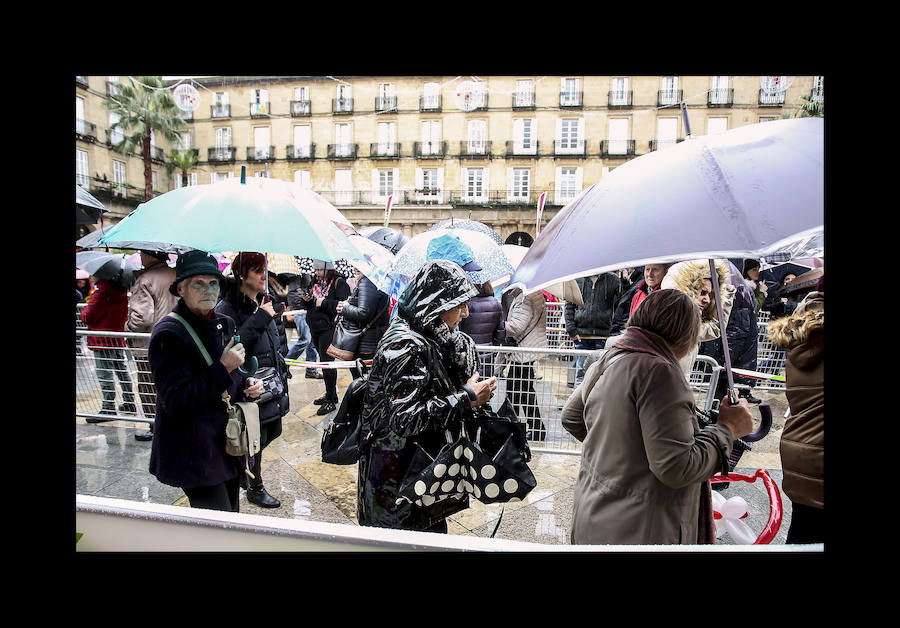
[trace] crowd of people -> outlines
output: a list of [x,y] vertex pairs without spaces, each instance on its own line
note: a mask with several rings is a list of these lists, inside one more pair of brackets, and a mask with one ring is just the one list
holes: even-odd
[[[399,499],[399,486],[417,445],[442,442],[449,420],[470,416],[493,397],[499,376],[506,379],[506,395],[535,442],[548,434],[535,393],[537,349],[547,348],[545,293],[506,289],[498,299],[490,282],[476,283],[471,277],[481,269],[459,238],[434,238],[425,262],[394,303],[360,272],[350,282],[329,263],[316,261],[313,276],[302,274],[283,281],[268,269],[265,253],[239,251],[224,274],[211,254],[193,250],[178,256],[174,270],[158,252],[142,251],[143,268],[132,287],[76,275],[76,301],[88,302],[80,316],[90,330],[150,332],[150,341],[128,341],[147,352],[139,364],[138,395],[145,415],[156,415],[151,431],[138,436],[151,442],[150,471],[163,483],[183,488],[192,507],[239,511],[239,487],[251,503],[277,509],[281,502],[264,488],[261,451],[282,433],[282,419],[290,410],[288,361],[302,356],[327,364],[323,369],[306,368],[305,377],[323,380],[324,394],[315,400],[318,415],[330,415],[339,405],[336,370],[327,366],[338,320],[360,332],[355,357],[371,361],[361,422],[371,439],[359,458],[357,514],[359,524],[446,533],[446,518],[469,504],[466,498],[421,506]],[[822,365],[823,289],[802,296],[784,293],[787,275],[769,296],[756,260],[746,260],[737,279],[723,259],[711,278],[708,260],[688,260],[578,278],[583,304],[564,303],[565,331],[577,348],[596,351],[590,358],[576,361],[572,394],[562,410],[562,427],[583,443],[571,529],[571,543],[713,543],[715,538],[709,478],[724,467],[735,442],[754,428],[747,404],[760,401],[752,395],[732,405],[721,387],[718,422],[700,429],[687,379],[697,354],[724,360],[716,295],[723,311],[732,365],[755,371],[758,312],[765,307],[778,322],[776,335],[787,356],[788,399],[792,413],[782,440],[786,492],[800,504],[796,542],[821,542],[824,506],[822,461],[823,415]],[[89,338],[103,394],[101,415],[135,411],[137,402],[121,354],[126,346],[120,338]],[[225,392],[234,400],[256,400],[259,406],[261,446],[245,473],[241,460],[225,453]],[[475,347],[487,344],[510,346],[501,365]],[[285,325],[296,327],[298,340],[289,347]],[[113,373],[117,376],[124,404],[117,408]],[[252,357],[256,371],[244,369]]]

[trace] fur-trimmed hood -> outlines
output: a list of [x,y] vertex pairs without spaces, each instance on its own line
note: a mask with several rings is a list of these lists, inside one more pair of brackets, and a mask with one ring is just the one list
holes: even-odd
[[[660,285],[661,289],[675,289],[687,294],[695,303],[699,297],[702,286],[702,280],[710,279],[709,262],[706,258],[679,262],[669,268]],[[717,272],[720,297],[723,302],[730,299],[728,278],[730,273],[727,263],[723,260],[716,260],[715,266]],[[717,320],[715,299],[711,298],[710,304],[702,313],[702,322]]]
[[808,341],[811,334],[815,331],[824,329],[824,294],[820,292],[811,292],[806,297],[797,307],[793,314],[789,316],[770,321],[767,328],[767,334],[774,345],[781,349],[790,350]]

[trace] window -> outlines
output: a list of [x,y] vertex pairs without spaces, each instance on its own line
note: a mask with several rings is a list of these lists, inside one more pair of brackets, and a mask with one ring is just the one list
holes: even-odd
[[126,192],[123,184],[126,182],[126,166],[125,162],[113,159],[113,175],[114,193],[125,198]]
[[558,152],[571,154],[583,152],[584,144],[581,137],[582,119],[578,118],[560,119],[558,122],[558,131],[557,135],[558,139],[557,146]]
[[671,117],[657,119],[657,150],[662,150],[675,145],[677,141],[678,118]]
[[88,153],[85,151],[76,149],[76,184],[82,186],[85,190],[90,190],[90,179],[88,163]]
[[351,86],[347,84],[338,84],[336,87],[336,102],[335,111],[352,111],[351,90]]
[[372,190],[373,202],[382,202],[386,201],[388,196],[396,193],[396,185],[399,174],[399,169],[394,168],[390,169],[373,169],[373,175]]
[[117,126],[113,129],[113,125],[117,124],[120,120],[120,116],[118,113],[110,111],[108,117],[110,129],[109,142],[114,146],[120,144],[124,139],[124,132],[122,128]]
[[304,158],[310,157],[311,141],[311,128],[309,125],[293,126],[293,157]]
[[760,104],[783,104],[784,100],[787,83],[787,76],[760,76],[761,81]]
[[476,201],[486,201],[488,197],[488,173],[486,168],[463,168],[462,175],[463,188],[462,192],[463,200]]
[[565,106],[580,105],[579,92],[579,88],[580,80],[575,78],[561,78],[560,99],[560,105]]
[[607,153],[611,155],[622,155],[627,154],[629,134],[628,127],[629,120],[626,118],[611,118],[609,121],[609,140]]
[[76,133],[84,135],[86,126],[84,118],[84,99],[79,97],[75,97],[76,107],[75,115],[76,129]]
[[486,81],[473,81],[472,88],[471,102],[474,108],[482,108],[486,107]]
[[270,153],[270,127],[256,127],[253,129],[254,143],[254,159],[267,159],[273,157]]
[[557,203],[565,204],[575,198],[581,191],[583,174],[581,167],[558,167],[556,173],[556,190],[555,199]]
[[335,156],[350,156],[352,152],[351,142],[352,136],[351,124],[347,123],[343,124],[335,124]]
[[339,169],[334,171],[334,181],[335,203],[341,205],[352,204],[352,174],[350,169]]
[[392,122],[379,122],[377,129],[378,144],[377,149],[379,155],[389,155],[394,154],[395,150],[396,134],[396,123]]
[[439,203],[443,202],[443,168],[416,168],[415,174],[416,180],[415,198],[417,202],[428,202]]
[[294,97],[291,105],[292,109],[291,111],[293,115],[307,115],[311,113],[309,97],[309,88],[305,86],[294,88]]
[[230,116],[228,93],[226,92],[215,92],[213,100],[212,117]]
[[529,79],[524,80],[517,80],[514,98],[515,107],[530,107],[534,106],[534,94],[533,81]]
[[268,91],[264,89],[253,89],[250,94],[251,98],[250,103],[250,115],[269,115],[268,100]]
[[440,109],[440,85],[436,82],[426,82],[424,85],[422,105],[422,109]]
[[610,105],[615,106],[619,106],[628,105],[628,83],[629,79],[625,77],[612,78]]
[[467,154],[485,154],[486,120],[469,120],[467,127],[467,139],[468,137],[467,150]]
[[421,122],[421,143],[420,154],[425,155],[433,155],[440,154],[441,150],[441,129],[440,122],[435,120],[430,120]]
[[729,101],[729,76],[713,76],[712,81],[709,99],[709,104],[727,104]]
[[676,104],[679,100],[678,95],[678,78],[673,76],[674,77],[663,77],[661,82],[660,103],[662,105]]
[[293,177],[294,183],[304,188],[308,189],[312,189],[311,185],[310,170],[296,170]]
[[176,150],[186,151],[191,149],[193,142],[192,136],[193,130],[188,130],[179,133],[179,138],[175,145]]
[[824,76],[814,76],[813,81],[813,86],[811,91],[810,98],[812,102],[819,102],[823,101],[824,97]]
[[397,106],[394,89],[394,85],[390,83],[379,84],[378,92],[378,96],[376,104],[376,110],[382,111],[395,110]]
[[513,150],[514,154],[527,154],[534,155],[537,151],[536,128],[536,119],[523,118],[514,120],[514,139]]
[[707,135],[714,135],[726,131],[728,128],[728,117],[710,117],[707,121]]
[[[174,189],[182,188],[184,185],[183,179],[184,175],[181,170],[175,170],[173,179]],[[194,186],[198,185],[198,177],[197,173],[189,173],[187,177],[187,186]],[[215,177],[212,177],[213,182],[215,182]]]
[[211,175],[211,183],[223,182],[234,177],[233,173],[229,172],[212,172]]
[[512,202],[519,201],[528,201],[530,194],[530,169],[526,168],[509,168],[508,173],[507,200]]

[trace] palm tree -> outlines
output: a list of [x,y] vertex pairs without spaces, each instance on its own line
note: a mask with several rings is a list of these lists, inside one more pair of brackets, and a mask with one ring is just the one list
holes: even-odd
[[177,168],[181,171],[182,181],[182,185],[188,185],[188,173],[197,165],[198,161],[197,154],[192,150],[188,149],[186,150],[171,150],[169,153],[169,159],[166,164],[166,168],[169,175]]
[[124,138],[113,147],[118,152],[124,154],[141,151],[144,166],[145,201],[153,199],[151,148],[151,130],[155,136],[174,142],[180,139],[179,132],[187,129],[187,125],[182,118],[171,93],[164,83],[161,76],[141,76],[118,83],[114,94],[105,98],[104,103],[107,109],[119,115],[119,120],[111,126],[111,131],[120,128]]
[[805,94],[800,96],[802,102],[798,110],[795,112],[794,117],[824,117],[824,102],[822,99],[814,100],[808,95]]

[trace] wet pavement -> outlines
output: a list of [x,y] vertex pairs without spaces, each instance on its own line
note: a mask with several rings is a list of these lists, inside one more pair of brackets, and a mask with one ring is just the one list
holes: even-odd
[[[324,381],[305,378],[303,368],[292,368],[294,377],[290,380],[291,412],[283,418],[283,433],[264,450],[262,464],[264,482],[268,491],[282,502],[278,509],[265,509],[247,502],[245,491],[241,490],[240,512],[267,516],[356,525],[356,465],[342,466],[326,464],[319,459],[322,430],[330,417],[315,415],[318,408],[312,401],[324,393]],[[447,519],[449,534],[489,537],[496,527],[496,538],[547,544],[568,544],[575,481],[581,461],[578,455],[534,451],[529,465],[537,480],[537,486],[522,502],[486,505],[471,499],[471,507]],[[78,416],[75,428],[76,493],[81,494],[187,507],[189,503],[182,490],[160,483],[148,471],[151,443],[136,441],[133,433],[146,430],[146,424],[122,420],[90,425]],[[745,452],[735,472],[751,474],[758,469],[767,470],[780,490],[782,476],[778,446],[786,408],[783,393],[762,391],[755,394],[773,407],[773,426],[768,436],[753,445],[753,451]],[[740,494],[749,504],[749,515],[745,522],[757,533],[762,530],[769,516],[769,501],[761,481],[753,483],[735,482],[721,492],[725,498]],[[784,544],[791,513],[790,500],[782,493],[784,517],[772,545]],[[338,380],[339,394],[350,384],[350,372],[340,369]],[[726,535],[719,542],[733,544]]]

